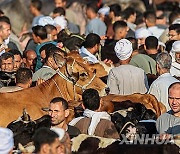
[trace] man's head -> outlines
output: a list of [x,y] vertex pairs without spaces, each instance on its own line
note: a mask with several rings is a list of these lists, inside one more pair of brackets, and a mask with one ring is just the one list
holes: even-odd
[[58,134],[48,128],[41,128],[39,129],[35,132],[35,133],[33,137],[33,141],[35,148],[35,152],[41,154],[57,154],[61,145],[60,142]]
[[119,17],[121,12],[121,6],[118,4],[112,4],[111,6],[110,4],[110,9],[109,18],[112,19],[116,17]]
[[13,49],[8,52],[11,53],[14,55],[14,71],[16,71],[20,68],[22,61],[22,56],[19,50]]
[[98,91],[94,89],[90,88],[91,89],[86,89],[83,93],[82,95],[83,105],[84,108],[87,109],[94,111],[98,110],[100,106],[100,97]]
[[169,26],[169,40],[180,40],[180,24],[173,24]]
[[148,54],[149,54],[148,51],[149,50],[157,50],[158,48],[158,39],[154,36],[150,36],[146,38],[145,41],[145,49],[146,49]]
[[56,18],[58,16],[65,16],[65,9],[62,7],[56,7],[53,11],[53,18]]
[[14,144],[13,133],[10,129],[6,128],[4,128],[0,127],[0,152],[3,154],[11,154],[13,150]]
[[99,35],[98,35],[94,33],[89,33],[91,34],[88,34],[86,38],[84,43],[83,44],[85,48],[93,50],[90,52],[93,54],[94,54],[98,52],[99,51],[100,43],[100,39]]
[[168,98],[170,107],[174,113],[174,115],[180,117],[180,82],[176,82],[174,83],[169,86],[168,93]]
[[47,39],[47,32],[45,27],[44,26],[40,26],[39,25],[32,27],[33,35],[32,33],[35,44],[36,43],[42,43],[42,41]]
[[144,20],[146,24],[147,27],[151,27],[156,25],[156,15],[154,11],[148,11],[144,13]]
[[51,117],[51,121],[53,126],[57,126],[64,127],[62,126],[66,123],[65,121],[69,114],[68,103],[66,100],[61,97],[55,97],[55,98],[51,100],[49,108],[49,114]]
[[156,58],[156,65],[157,73],[160,75],[166,73],[168,73],[170,70],[172,62],[172,58],[170,54],[166,52],[161,52],[163,53],[159,53]]
[[126,20],[127,22],[134,23],[136,19],[136,12],[134,8],[130,7],[126,8],[122,13],[122,18]]
[[54,0],[56,8],[57,7],[61,7],[66,8],[66,6],[67,0]]
[[31,0],[30,7],[29,6],[30,11],[34,16],[38,10],[39,13],[40,12],[42,8],[42,4],[41,0]]
[[10,72],[12,72],[14,69],[14,57],[12,53],[6,52],[4,53],[0,56],[0,63],[1,71]]
[[180,41],[175,41],[172,45],[172,47],[171,52],[174,53],[175,57],[175,61],[180,64]]
[[36,64],[37,56],[35,51],[33,50],[26,50],[25,52],[24,50],[23,57],[23,62],[25,63],[26,67],[30,69],[34,72]]
[[2,41],[6,40],[10,35],[11,33],[11,26],[9,18],[5,16],[0,16],[0,40],[2,44]]
[[137,29],[135,32],[135,36],[138,41],[138,46],[144,45],[145,43],[145,39],[150,36],[151,36],[151,32],[145,28],[142,27],[142,28]]
[[89,5],[88,3],[86,10],[86,14],[89,19],[92,19],[97,16],[98,10],[97,4],[95,3],[90,3]]
[[[59,48],[55,46],[53,46],[51,47],[46,50],[45,51],[45,55],[46,55],[44,60],[45,64],[55,70],[56,70],[60,67],[64,65],[65,61],[65,59],[66,53],[62,50]],[[56,56],[56,55],[58,55],[57,59]]]
[[116,55],[119,59],[121,63],[124,62],[130,63],[129,62],[131,58],[132,52],[133,51],[132,44],[129,40],[125,39],[120,39],[122,40],[119,40],[116,44],[114,48]]
[[57,28],[53,25],[48,24],[48,25],[45,26],[47,33],[48,40],[52,41],[57,39]]
[[19,68],[16,73],[15,77],[17,78],[15,78],[16,84],[17,86],[21,86],[23,88],[27,88],[31,86],[32,82],[32,71],[30,69],[26,68]]
[[125,38],[129,29],[126,22],[124,21],[117,21],[113,24],[114,38],[115,40],[119,40]]

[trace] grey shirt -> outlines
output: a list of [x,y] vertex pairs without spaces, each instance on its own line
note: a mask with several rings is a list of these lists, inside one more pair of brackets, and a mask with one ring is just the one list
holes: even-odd
[[158,118],[156,122],[156,126],[158,133],[163,134],[161,133],[175,134],[179,134],[180,132],[180,117],[177,117],[173,115],[173,111],[171,110],[163,114]]

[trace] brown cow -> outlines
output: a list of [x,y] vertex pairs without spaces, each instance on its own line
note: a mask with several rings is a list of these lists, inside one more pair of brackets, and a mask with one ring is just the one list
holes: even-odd
[[12,121],[18,118],[24,108],[26,108],[27,112],[31,115],[32,119],[36,119],[40,117],[44,114],[42,110],[41,109],[45,107],[48,107],[48,105],[51,99],[55,97],[60,96],[64,98],[69,101],[70,100],[79,99],[82,97],[78,97],[82,94],[82,90],[88,88],[93,88],[97,89],[100,93],[104,91],[105,85],[94,73],[85,71],[84,68],[79,65],[76,61],[72,59],[68,59],[67,64],[67,65],[62,67],[59,72],[50,79],[43,83],[35,87],[12,93],[4,93],[0,94],[0,112],[1,110],[0,117],[0,126],[5,126]]

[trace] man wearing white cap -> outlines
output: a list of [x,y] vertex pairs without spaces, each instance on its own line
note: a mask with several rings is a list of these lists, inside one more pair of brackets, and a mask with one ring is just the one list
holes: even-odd
[[6,128],[4,128],[0,127],[0,154],[12,154],[13,149],[14,145],[13,133],[10,129]]
[[135,31],[135,36],[138,41],[138,46],[144,45],[145,44],[145,40],[147,37],[152,35],[150,31],[143,27],[138,29]]
[[172,65],[170,71],[171,75],[178,77],[180,77],[180,41],[175,41],[172,46],[172,48],[170,52],[170,53],[172,57]]
[[114,49],[117,56],[119,58],[120,66],[114,68],[110,70],[108,77],[108,79],[107,84],[110,89],[110,93],[112,94],[116,94],[127,95],[135,93],[141,93],[143,94],[147,92],[148,86],[147,78],[144,71],[140,68],[138,68],[129,64],[129,62],[130,62],[133,49],[132,48],[132,44],[129,40],[125,39],[120,39],[116,44]]

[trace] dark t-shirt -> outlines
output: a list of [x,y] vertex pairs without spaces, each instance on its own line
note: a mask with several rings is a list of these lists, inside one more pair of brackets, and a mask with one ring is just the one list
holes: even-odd
[[72,139],[72,138],[77,136],[81,133],[79,129],[73,126],[68,125],[68,130],[67,131],[71,139]]

